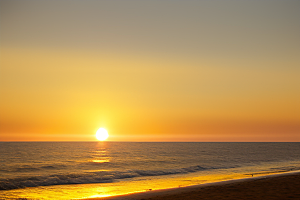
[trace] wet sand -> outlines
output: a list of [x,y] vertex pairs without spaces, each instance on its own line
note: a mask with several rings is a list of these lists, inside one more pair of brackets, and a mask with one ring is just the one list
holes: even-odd
[[116,200],[191,200],[195,199],[204,200],[238,200],[242,199],[249,200],[276,200],[295,199],[300,200],[300,172],[295,173],[289,173],[265,176],[244,179],[220,182],[187,187],[145,192],[115,197],[103,198],[97,198],[95,199]]

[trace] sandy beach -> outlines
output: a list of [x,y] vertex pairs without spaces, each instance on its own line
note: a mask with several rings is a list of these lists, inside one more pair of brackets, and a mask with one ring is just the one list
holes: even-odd
[[235,199],[260,200],[265,200],[270,199],[275,200],[296,199],[300,199],[300,172],[295,173],[291,173],[272,175],[251,178],[245,179],[220,182],[187,187],[182,188],[178,188],[156,191],[152,191],[141,193],[126,195],[116,197],[100,198],[96,199],[115,200],[180,200],[184,199],[189,200],[195,199],[208,200],[231,200]]

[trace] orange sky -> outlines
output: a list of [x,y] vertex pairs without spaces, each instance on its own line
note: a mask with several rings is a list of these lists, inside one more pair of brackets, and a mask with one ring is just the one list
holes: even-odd
[[96,141],[95,132],[100,127],[105,127],[110,133],[110,141],[300,141],[300,22],[300,3],[296,1],[269,1],[259,2],[219,1],[205,2],[183,1],[144,2],[138,1],[114,2],[70,1],[66,2],[52,1],[11,1],[1,0],[0,5],[0,60],[0,141]]

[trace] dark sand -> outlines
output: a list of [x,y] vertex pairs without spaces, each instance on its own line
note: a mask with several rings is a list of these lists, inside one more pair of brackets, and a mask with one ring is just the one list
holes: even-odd
[[300,173],[289,173],[285,174],[257,177],[240,180],[227,181],[216,183],[180,188],[166,190],[156,191],[152,191],[141,193],[134,194],[115,197],[103,198],[98,199],[105,199],[110,200],[114,199],[123,200],[191,200],[195,199],[204,200],[239,200],[243,199],[248,200],[278,200],[295,199],[300,200]]

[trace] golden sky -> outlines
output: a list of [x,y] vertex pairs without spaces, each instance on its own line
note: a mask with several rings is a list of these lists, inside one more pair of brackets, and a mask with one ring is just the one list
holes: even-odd
[[110,141],[300,141],[300,2],[291,0],[281,1],[228,1],[224,0],[200,1],[175,1],[171,0],[159,1],[32,1],[0,0],[0,141],[95,141],[95,133],[99,127],[105,127],[110,133]]

